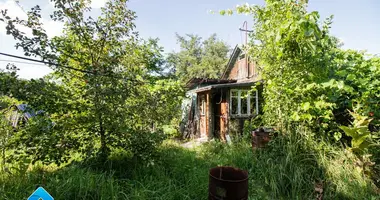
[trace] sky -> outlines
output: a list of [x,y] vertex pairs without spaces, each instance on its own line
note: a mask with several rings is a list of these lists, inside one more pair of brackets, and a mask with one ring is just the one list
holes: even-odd
[[[197,34],[203,38],[208,38],[211,34],[216,33],[218,37],[228,43],[231,47],[244,42],[244,35],[238,30],[246,20],[249,28],[253,26],[253,22],[250,16],[242,15],[222,16],[218,14],[211,14],[210,10],[217,11],[234,7],[246,3],[263,5],[265,0],[170,0],[130,0],[128,3],[130,9],[136,12],[137,16],[136,25],[136,29],[142,38],[159,38],[159,44],[164,47],[164,52],[167,53],[180,50],[176,42],[175,33],[182,35],[189,33]],[[380,0],[309,0],[308,11],[318,11],[323,19],[331,15],[334,15],[331,33],[343,41],[345,49],[367,50],[370,54],[380,54],[380,24],[377,23],[380,18]],[[49,15],[54,9],[49,0],[19,0],[21,6],[26,10],[35,5],[40,5],[42,11],[43,21],[49,37],[60,35],[63,25],[50,20]],[[20,70],[18,73],[19,77],[28,79],[35,78],[39,78],[52,71],[45,66],[37,64],[16,63],[18,60],[0,55],[0,69],[4,69],[11,60]],[[0,22],[0,52],[5,53],[23,56],[22,50],[16,50],[14,46],[15,42],[11,36],[6,35],[5,29],[5,25]],[[0,9],[8,9],[8,13],[12,16],[27,17],[22,10],[13,0],[0,0]],[[100,14],[100,9],[107,0],[93,0],[91,6],[93,9],[91,15],[96,16]],[[24,30],[27,34],[29,30]]]

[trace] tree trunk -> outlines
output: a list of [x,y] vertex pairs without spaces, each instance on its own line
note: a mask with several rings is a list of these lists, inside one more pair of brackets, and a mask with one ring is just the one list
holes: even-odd
[[98,118],[99,127],[100,143],[101,143],[100,150],[100,156],[101,160],[106,161],[108,156],[108,151],[106,137],[106,132],[104,128],[103,120],[103,116],[102,112],[103,112],[100,99],[99,84],[96,85],[95,100],[95,106]]
[[102,113],[100,112],[98,113],[99,121],[99,127],[100,139],[101,145],[100,150],[100,154],[103,160],[106,160],[108,156],[108,151],[106,139],[106,133],[104,129],[103,124]]
[[5,156],[5,147],[3,147],[2,150],[2,170],[5,171],[5,161],[6,163]]
[[[5,166],[6,162],[5,153],[6,149],[5,151],[5,143],[6,141],[5,140],[7,139],[3,138],[2,145],[2,170],[5,171]],[[8,137],[8,133],[7,131],[6,137]]]

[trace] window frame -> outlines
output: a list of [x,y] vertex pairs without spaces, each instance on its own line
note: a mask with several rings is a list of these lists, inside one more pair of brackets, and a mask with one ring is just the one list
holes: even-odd
[[[253,92],[248,89],[231,89],[230,92],[230,103],[229,101],[230,107],[229,105],[230,116],[235,117],[247,117],[251,116],[255,114],[258,115],[259,111],[258,100],[258,92],[257,90]],[[242,91],[246,92],[248,93],[247,100],[247,114],[241,114],[241,107],[242,109],[241,102],[242,102],[241,95]],[[237,100],[237,114],[232,113],[232,103],[233,99]],[[255,102],[256,113],[251,113],[251,101],[254,100]],[[233,91],[234,92],[237,92],[238,95],[236,96],[232,96]]]

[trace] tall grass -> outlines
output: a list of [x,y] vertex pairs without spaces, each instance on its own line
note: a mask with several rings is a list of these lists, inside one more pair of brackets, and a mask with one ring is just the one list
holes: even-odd
[[164,199],[182,200],[191,199],[207,199],[208,190],[208,172],[210,168],[221,165],[238,167],[249,172],[249,199],[316,199],[315,184],[322,185],[324,199],[379,199],[370,181],[364,177],[354,162],[355,158],[349,153],[331,146],[322,142],[315,142],[313,138],[299,130],[297,132],[275,138],[266,148],[253,151],[248,141],[241,141],[228,145],[217,142],[211,142],[192,149],[186,149],[173,142],[166,142],[159,149],[158,157],[154,163],[141,163],[135,160],[121,157],[117,157],[102,166],[95,163],[92,167],[89,163],[81,164],[72,164],[61,168],[49,169],[45,166],[37,166],[25,174],[0,175],[0,199],[18,200],[27,198],[37,186],[42,186],[48,190],[56,200],[71,199]]

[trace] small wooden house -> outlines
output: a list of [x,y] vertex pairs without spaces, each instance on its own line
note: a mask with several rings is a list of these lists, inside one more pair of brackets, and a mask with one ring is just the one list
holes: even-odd
[[10,114],[8,117],[9,121],[10,121],[12,126],[15,128],[22,126],[27,123],[28,120],[38,115],[43,113],[43,111],[39,111],[35,112],[31,107],[26,104],[20,104],[18,105],[12,105],[10,108]]
[[199,78],[192,78],[187,84],[189,101],[187,103],[188,111],[185,117],[187,122],[183,128],[185,137],[193,136],[193,137],[209,139],[216,137],[226,141],[226,134],[242,133],[245,121],[250,120],[259,114],[260,106],[260,90],[252,91],[252,86],[256,84],[260,79],[260,73],[255,63],[245,56],[240,48],[236,46],[232,53],[228,63],[225,68],[223,75],[219,79]]

